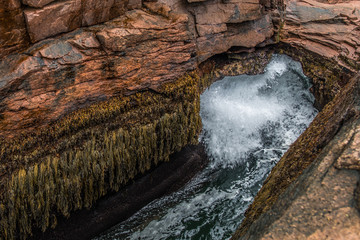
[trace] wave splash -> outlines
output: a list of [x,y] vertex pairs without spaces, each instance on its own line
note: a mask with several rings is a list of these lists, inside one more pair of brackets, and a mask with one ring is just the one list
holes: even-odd
[[272,168],[298,136],[305,130],[317,113],[313,105],[314,99],[309,90],[310,86],[309,79],[303,74],[301,64],[284,55],[274,55],[271,61],[266,68],[264,74],[253,76],[244,75],[232,77],[227,77],[215,83],[201,95],[201,115],[203,123],[203,131],[199,140],[204,142],[211,160],[210,165],[186,186],[181,190],[151,203],[129,219],[101,235],[97,240],[114,239],[129,239],[133,240],[142,239],[172,240],[187,239],[229,239],[243,218],[245,210],[251,202]]
[[275,152],[284,152],[287,148],[299,135],[304,130],[315,115],[312,107],[314,98],[309,91],[310,84],[308,78],[303,74],[300,63],[295,62],[285,55],[274,55],[271,61],[266,68],[264,74],[253,76],[244,75],[232,77],[227,77],[220,81],[216,82],[201,95],[201,114],[203,125],[203,131],[201,139],[207,147],[208,154],[212,157],[212,167],[231,167],[245,161],[250,153],[257,150],[271,155]]

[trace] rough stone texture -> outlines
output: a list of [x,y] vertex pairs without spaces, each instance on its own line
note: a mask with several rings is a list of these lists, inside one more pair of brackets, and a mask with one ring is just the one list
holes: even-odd
[[109,20],[110,15],[110,11],[112,7],[114,4],[114,0],[107,0],[103,1],[93,0],[83,1],[83,14],[82,25],[85,26],[90,26],[100,22],[104,22]]
[[208,3],[199,5],[194,7],[193,10],[195,17],[197,25],[208,25],[226,23],[240,23],[245,21],[249,21],[258,19],[262,17],[261,10],[261,6],[258,0],[233,0],[231,1],[226,1],[226,3],[219,1],[212,1]]
[[267,14],[261,18],[257,20],[244,22],[237,24],[228,24],[226,32],[208,35],[201,37],[197,38],[198,53],[200,61],[203,61],[215,54],[217,54],[225,52],[229,49],[234,46],[238,47],[251,48],[255,47],[269,39],[270,39],[274,32],[272,23],[270,18]]
[[0,0],[0,59],[12,52],[22,49],[28,45],[28,39],[26,30],[25,23],[19,0]]
[[41,9],[26,9],[24,12],[27,24],[28,31],[31,41],[35,42],[57,34],[66,32],[71,31],[81,26],[81,0],[72,0],[68,1],[60,2],[48,5]]
[[101,26],[96,26],[68,34],[59,39],[40,42],[28,50],[25,54],[7,58],[0,63],[0,100],[1,110],[0,131],[2,136],[9,136],[25,129],[31,129],[55,120],[67,113],[95,102],[101,101],[117,95],[150,88],[155,90],[163,82],[175,79],[196,67],[195,60],[195,45],[186,26],[187,16],[179,15],[175,18],[168,19],[158,15],[152,15],[140,10],[132,10],[121,18],[107,23]]
[[[358,118],[355,122],[351,122],[345,125],[342,130],[324,150],[315,164],[310,167],[280,198],[273,208],[257,221],[250,229],[249,233],[244,236],[243,239],[310,239],[314,240],[331,239],[347,239],[352,240],[359,239],[360,233],[360,216],[358,210],[354,206],[354,195],[360,176],[359,172],[342,169],[337,169],[333,166],[339,157],[342,151],[347,151],[351,148],[352,142],[359,140],[360,126],[360,122]],[[259,231],[257,235],[253,233]]]
[[360,234],[360,215],[354,203],[360,200],[355,194],[360,177],[359,172],[350,169],[357,169],[359,162],[358,153],[360,126],[359,97],[360,89],[360,80],[359,75],[352,79],[349,83],[321,113],[317,116],[309,127],[292,146],[272,171],[246,213],[246,217],[241,226],[235,234],[232,239],[357,239]]
[[[194,26],[194,33],[197,38],[199,61],[203,61],[215,54],[226,52],[231,47],[235,46],[249,48],[254,47],[262,43],[273,35],[273,27],[272,20],[268,14],[264,12],[263,5],[257,0],[232,0],[228,1],[212,0],[204,3],[191,4],[185,7],[189,13],[189,18],[193,18]],[[175,5],[171,0],[169,5],[177,11],[183,11],[183,7]]]
[[[247,1],[241,0],[225,1],[213,0],[202,5],[195,5],[173,1],[168,4],[163,2],[144,2],[149,12],[139,11],[129,11],[122,17],[98,26],[87,28],[52,39],[41,41],[22,54],[6,58],[0,64],[0,90],[2,94],[0,100],[0,135],[4,136],[30,130],[35,126],[39,127],[61,117],[65,114],[95,102],[101,101],[125,92],[134,92],[138,90],[157,87],[162,82],[175,79],[215,54],[224,52],[233,46],[252,48],[270,39],[273,34],[273,27],[270,15],[262,12],[262,5],[256,0]],[[110,0],[101,2],[94,0],[87,1],[77,0],[54,1],[39,9],[29,8],[24,11],[31,41],[36,42],[45,38],[70,31],[82,26],[107,21],[125,12],[126,8],[135,8],[141,6],[141,1],[135,0],[130,1]]]
[[333,5],[312,0],[287,0],[283,21],[283,26],[280,32],[280,40],[284,42],[289,43],[293,46],[300,46],[324,57],[332,58],[336,58],[339,63],[345,66],[349,66],[359,68],[360,60],[360,42],[359,38],[360,34],[360,1],[348,1],[344,2],[330,1]]
[[28,6],[37,8],[41,8],[50,3],[55,1],[57,0],[21,0],[24,5],[28,5]]
[[335,166],[339,169],[347,169],[360,170],[360,153],[358,148],[360,145],[360,133],[359,129],[355,129],[357,130],[352,137],[351,141],[350,141],[348,146],[337,160],[335,164]]
[[108,0],[104,1],[92,0],[88,0],[86,1],[82,0],[82,26],[89,26],[108,21],[112,19],[122,15],[126,10],[131,9],[141,8],[141,0],[130,0],[132,1],[124,0]]
[[[108,0],[104,1],[94,0],[69,0],[52,2],[54,1],[49,1],[39,2],[35,1],[39,5],[33,7],[41,7],[36,9],[32,8],[28,8],[24,10],[28,32],[33,43],[37,42],[46,38],[54,36],[58,34],[68,32],[83,26],[91,26],[96,24],[105,22],[120,16],[128,9],[135,9],[141,7],[141,0]],[[33,1],[29,2],[30,7]],[[49,6],[45,4],[50,3]]]

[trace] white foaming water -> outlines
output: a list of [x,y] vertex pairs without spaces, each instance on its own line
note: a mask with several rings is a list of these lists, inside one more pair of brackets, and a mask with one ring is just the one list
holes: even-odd
[[201,97],[201,115],[203,123],[203,132],[200,139],[205,145],[211,161],[209,166],[182,190],[151,203],[128,220],[120,224],[96,239],[150,239],[228,239],[242,220],[244,212],[253,199],[271,169],[285,152],[293,141],[303,132],[318,112],[313,108],[314,97],[309,92],[309,81],[302,72],[300,64],[283,55],[274,55],[263,75],[227,77],[213,84]]
[[228,77],[215,83],[202,95],[201,102],[201,113],[204,129],[201,139],[207,145],[207,150],[213,161],[212,165],[216,167],[220,166],[225,167],[233,166],[244,160],[251,150],[262,148],[264,143],[263,134],[265,126],[273,124],[279,125],[273,132],[278,135],[284,135],[284,140],[289,145],[300,134],[297,126],[308,123],[309,115],[313,116],[312,104],[313,98],[308,89],[309,84],[308,81],[301,71],[301,66],[286,56],[275,56],[266,68],[264,74],[255,76],[242,76]]

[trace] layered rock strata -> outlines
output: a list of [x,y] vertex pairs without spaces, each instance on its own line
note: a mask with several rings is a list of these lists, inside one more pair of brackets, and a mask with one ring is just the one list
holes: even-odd
[[292,0],[285,1],[286,7],[281,15],[282,19],[279,35],[280,40],[296,47],[301,47],[326,58],[336,58],[337,64],[345,66],[349,65],[356,69],[359,69],[360,59],[360,43],[359,39],[360,33],[360,1],[333,2],[309,0],[302,0],[300,1]]
[[[100,26],[91,27],[76,31],[57,38],[39,42],[21,54],[13,55],[3,59],[0,63],[0,90],[1,94],[0,103],[0,135],[4,136],[15,135],[25,131],[31,131],[33,127],[43,126],[79,108],[85,107],[92,103],[105,100],[110,97],[132,93],[145,89],[155,89],[164,82],[175,79],[187,72],[196,68],[198,63],[217,53],[224,52],[232,46],[253,47],[271,37],[273,32],[269,16],[260,16],[258,12],[254,15],[250,14],[250,19],[260,18],[241,23],[241,27],[236,27],[237,22],[244,21],[243,17],[235,20],[228,17],[224,20],[236,25],[228,26],[225,32],[203,36],[196,38],[189,28],[189,14],[176,14],[164,5],[156,3],[146,4],[154,14],[140,10],[129,11],[124,16]],[[41,34],[39,25],[35,24]]]
[[157,15],[152,15],[141,10],[133,10],[116,20],[109,22],[102,26],[96,26],[76,31],[57,39],[53,39],[36,44],[23,53],[3,59],[0,63],[0,96],[1,106],[0,135],[7,136],[26,130],[32,129],[56,120],[72,111],[109,98],[148,89],[156,90],[161,84],[167,81],[176,79],[196,67],[196,60],[192,57],[195,53],[195,45],[186,29],[187,15],[177,15],[170,19]]
[[[0,193],[1,234],[5,239],[24,238],[30,235],[34,227],[43,230],[56,225],[57,215],[69,216],[72,210],[91,207],[96,200],[108,192],[116,191],[138,175],[142,174],[188,144],[195,143],[201,127],[198,101],[201,90],[210,83],[210,77],[183,76],[213,55],[231,50],[232,53],[246,52],[271,44],[282,42],[281,48],[290,55],[297,56],[297,51],[303,52],[298,57],[305,67],[305,71],[314,77],[314,91],[320,108],[330,101],[348,82],[350,76],[359,69],[358,34],[359,20],[358,3],[299,1],[290,0],[284,4],[280,1],[237,0],[179,1],[161,0],[157,2],[132,0],[128,1],[112,0],[103,1],[57,0],[18,0],[0,1],[0,134],[1,138]],[[296,146],[298,150],[285,165],[279,164],[279,168],[299,159],[290,169],[296,169],[288,179],[284,174],[274,182],[284,190],[320,153],[327,142],[336,132],[332,126],[341,126],[348,102],[336,104],[334,116],[330,114],[312,125],[321,124]],[[275,202],[279,195],[274,195],[260,208],[254,202],[255,216],[248,210],[249,221],[243,224],[248,226]],[[304,139],[314,138],[303,161],[299,149],[309,147]],[[257,62],[251,66],[258,72]]]
[[[208,84],[209,77],[183,76],[212,55],[225,51],[232,46],[253,47],[270,38],[273,32],[270,16],[262,13],[262,4],[255,2],[242,8],[243,14],[231,14],[221,19],[228,26],[214,38],[203,29],[201,38],[191,26],[195,19],[189,10],[178,13],[162,3],[144,3],[147,9],[126,11],[140,6],[138,1],[107,1],[100,4],[96,1],[29,1],[14,5],[18,12],[23,11],[22,19],[26,36],[23,46],[18,45],[17,50],[30,43],[36,43],[21,53],[9,55],[14,50],[2,51],[0,89],[1,180],[0,224],[2,236],[6,239],[26,238],[32,234],[34,228],[42,231],[55,226],[59,215],[68,217],[71,211],[91,207],[97,199],[110,192],[116,191],[133,179],[160,163],[168,160],[170,154],[178,151],[186,145],[195,143],[201,128],[199,113],[199,96],[202,88]],[[216,3],[210,9],[222,9],[221,5],[242,7],[237,3]],[[107,23],[80,29],[67,33],[78,27],[92,25],[103,21]],[[199,6],[191,6],[200,18]],[[251,41],[245,40],[250,36],[254,37]],[[241,29],[236,28],[237,23],[241,25]],[[219,24],[212,21],[211,26]],[[119,14],[123,15],[110,21]],[[229,44],[222,44],[229,39]],[[24,212],[32,213],[24,216]]]

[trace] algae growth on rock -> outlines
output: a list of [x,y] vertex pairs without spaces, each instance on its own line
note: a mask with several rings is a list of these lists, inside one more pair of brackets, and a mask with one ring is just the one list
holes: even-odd
[[40,131],[30,136],[25,135],[11,141],[1,142],[1,168],[13,173],[2,177],[2,186],[0,212],[1,218],[0,222],[2,236],[6,239],[20,238],[25,239],[32,234],[33,228],[40,228],[43,232],[49,227],[55,227],[57,216],[62,215],[68,217],[72,211],[83,208],[90,208],[96,200],[110,192],[118,190],[139,174],[143,173],[159,163],[164,161],[168,161],[169,155],[179,150],[187,144],[196,143],[201,129],[201,122],[199,114],[199,97],[201,89],[206,86],[209,76],[201,78],[194,73],[172,83],[164,84],[158,92],[147,91],[126,97],[113,99],[75,112],[57,122],[53,123],[48,129]]

